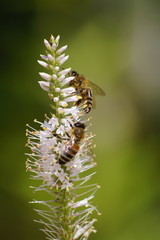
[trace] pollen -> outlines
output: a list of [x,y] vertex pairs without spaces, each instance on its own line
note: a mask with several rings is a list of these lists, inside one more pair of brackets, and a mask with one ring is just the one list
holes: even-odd
[[81,107],[84,109],[88,106],[85,104]]
[[79,100],[83,98],[81,96],[77,96],[78,101]]

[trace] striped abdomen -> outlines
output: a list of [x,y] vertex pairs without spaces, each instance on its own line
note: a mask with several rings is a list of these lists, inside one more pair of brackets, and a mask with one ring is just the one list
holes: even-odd
[[75,142],[72,144],[68,143],[70,144],[66,145],[66,148],[62,154],[61,156],[60,154],[59,160],[59,164],[65,164],[70,161],[72,160],[79,150],[80,147],[79,144],[78,144]]
[[92,108],[93,102],[93,98],[91,90],[89,88],[86,88],[82,89],[79,91],[78,92],[82,98],[83,99],[79,99],[75,104],[77,106],[81,105],[81,103],[84,110],[85,115],[87,113],[89,113]]
[[92,110],[93,101],[93,97],[90,89],[85,89],[83,92],[83,100],[84,100],[83,104],[84,112],[85,114],[90,112],[91,108]]

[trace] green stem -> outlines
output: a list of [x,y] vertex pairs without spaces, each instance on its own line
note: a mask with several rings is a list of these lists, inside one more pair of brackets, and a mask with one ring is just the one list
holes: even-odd
[[63,191],[62,194],[62,205],[63,203],[62,211],[61,224],[63,229],[62,236],[62,240],[70,240],[72,239],[72,235],[71,228],[70,229],[72,219],[71,212],[71,210],[69,206],[68,207],[68,203],[71,199],[70,200],[69,195],[68,193],[65,188],[65,190],[61,190]]

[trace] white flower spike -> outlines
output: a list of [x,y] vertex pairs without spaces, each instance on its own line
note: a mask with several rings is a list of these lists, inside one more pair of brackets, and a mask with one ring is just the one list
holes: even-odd
[[[26,162],[26,169],[32,173],[31,179],[39,180],[39,184],[32,188],[36,194],[37,191],[44,191],[48,196],[47,200],[42,200],[38,199],[31,202],[38,205],[36,211],[43,219],[35,221],[43,225],[42,231],[46,234],[46,238],[52,240],[87,240],[91,232],[96,232],[93,225],[96,220],[92,218],[92,212],[94,211],[98,213],[97,209],[90,203],[94,195],[98,188],[96,184],[87,183],[96,172],[87,175],[87,170],[95,167],[94,156],[92,152],[92,139],[94,135],[88,132],[88,127],[83,123],[90,120],[83,120],[82,110],[74,104],[82,97],[76,95],[75,89],[69,86],[69,82],[74,79],[74,76],[70,76],[71,68],[62,69],[61,65],[68,60],[69,56],[65,56],[63,52],[67,49],[67,45],[59,48],[60,35],[56,37],[52,36],[49,41],[45,39],[44,43],[47,49],[46,55],[40,55],[43,61],[37,60],[40,65],[48,69],[49,73],[40,72],[39,74],[43,80],[39,82],[40,87],[47,92],[51,100],[51,106],[53,110],[51,117],[45,116],[44,122],[35,121],[39,126],[39,131],[29,126],[26,132],[28,140],[27,144],[32,152],[25,154],[29,156]],[[77,189],[82,189],[85,191],[78,194]],[[76,129],[78,129],[77,134],[81,133],[81,135],[76,135]]]

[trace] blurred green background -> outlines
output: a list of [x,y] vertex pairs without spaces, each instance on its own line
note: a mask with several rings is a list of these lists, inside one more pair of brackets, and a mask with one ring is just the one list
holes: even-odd
[[35,197],[29,187],[33,183],[29,178],[29,174],[25,172],[25,159],[24,152],[27,151],[24,146],[26,142],[25,131],[25,124],[28,123],[34,127],[33,119],[43,120],[45,113],[49,113],[49,100],[46,93],[41,90],[37,82],[40,78],[37,73],[44,70],[36,63],[40,53],[44,53],[43,38],[49,38],[51,33],[55,35],[61,34],[61,45],[69,44],[67,52],[71,56],[66,66],[78,71],[103,88],[106,92],[106,97],[97,97],[97,109],[92,111],[93,121],[93,132],[97,135],[95,139],[97,146],[95,150],[97,164],[97,174],[94,180],[102,187],[97,193],[94,202],[102,213],[96,225],[98,232],[92,235],[89,239],[96,240],[156,240],[160,239],[160,184],[159,173],[160,105],[160,45],[160,1],[148,0],[58,0],[33,0],[13,1],[7,0],[1,3],[1,40],[1,93],[0,97],[1,105],[1,139],[0,210],[0,231],[1,239],[6,240],[12,239],[19,240],[44,240],[44,234],[38,230],[40,226],[32,221],[38,217],[33,210],[33,206],[27,203]]

